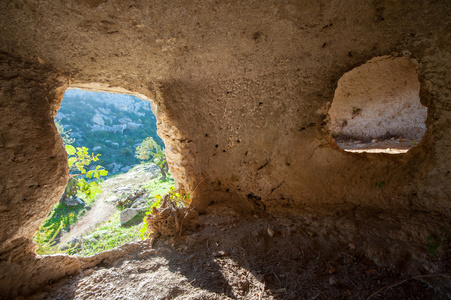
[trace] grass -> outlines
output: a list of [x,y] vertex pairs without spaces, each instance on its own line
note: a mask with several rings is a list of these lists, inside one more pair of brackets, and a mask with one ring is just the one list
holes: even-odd
[[58,202],[54,207],[47,217],[40,226],[39,230],[34,237],[35,242],[39,244],[51,242],[51,244],[55,244],[60,231],[69,229],[70,225],[75,224],[86,212],[91,207],[87,206],[80,206],[70,207],[65,205]]
[[[68,251],[69,254],[75,254],[81,256],[89,256],[94,255],[103,251],[109,250],[127,243],[141,239],[139,230],[141,229],[141,223],[145,213],[138,214],[134,219],[126,224],[137,224],[135,225],[121,225],[120,220],[120,211],[118,210],[110,219],[102,224],[94,230],[83,236],[79,246]],[[166,181],[160,181],[159,177],[148,181],[143,187],[148,192],[147,199],[147,207],[146,211],[149,211],[152,206],[158,206],[160,201],[155,198],[156,195],[163,195],[168,191],[170,187],[174,185],[174,181],[172,177],[168,177]]]
[[120,213],[119,211],[112,216],[112,217],[89,234],[84,236],[80,244],[80,247],[72,249],[67,253],[82,256],[90,256],[122,245],[129,242],[135,241],[140,239],[138,229],[137,231],[137,226],[127,227],[122,227],[120,223]]
[[62,222],[62,230],[68,229],[70,225],[75,223],[89,208],[81,206],[69,207],[64,204],[58,203],[53,209],[53,213],[50,218],[48,218],[44,221],[42,225],[49,228],[56,229]]
[[57,203],[42,224],[42,226],[51,228],[56,229],[62,222],[62,230],[68,229],[70,225],[75,224],[78,220],[81,217],[88,211],[95,201],[100,195],[96,195],[91,201],[86,197],[84,197],[85,201],[86,206],[79,206],[71,207],[66,205],[59,202]]
[[100,195],[96,195],[93,199],[88,199],[86,196],[85,206],[79,206],[71,207],[59,202],[55,205],[47,217],[40,226],[38,231],[33,238],[38,245],[36,252],[41,255],[52,254],[61,252],[58,248],[58,238],[62,230],[67,230],[70,226],[74,224],[88,211],[95,201]]
[[[39,245],[37,252],[39,254],[51,254],[64,252],[70,254],[74,254],[82,256],[88,256],[117,247],[126,243],[138,240],[140,239],[140,224],[145,213],[143,212],[138,215],[124,226],[120,224],[120,210],[117,211],[111,218],[89,233],[83,236],[78,246],[74,247],[69,247],[69,250],[63,251],[59,250],[58,237],[62,230],[67,230],[74,224],[88,211],[95,201],[101,195],[97,195],[93,200],[86,201],[86,206],[82,206],[70,207],[60,203],[56,204],[52,211],[42,224],[38,232],[34,237],[35,242]],[[161,181],[158,177],[150,180],[141,187],[147,191],[146,199],[147,203],[146,211],[150,210],[152,206],[159,206],[159,200],[155,196],[165,194],[174,184],[174,179],[169,175],[165,181]]]
[[155,200],[156,202],[155,196],[157,195],[161,195],[166,194],[170,187],[174,185],[174,180],[171,176],[167,176],[169,177],[164,181],[160,181],[160,179],[159,178],[155,178],[151,180],[145,185],[143,187],[145,190],[149,192],[149,194],[147,198],[148,209],[155,205]]

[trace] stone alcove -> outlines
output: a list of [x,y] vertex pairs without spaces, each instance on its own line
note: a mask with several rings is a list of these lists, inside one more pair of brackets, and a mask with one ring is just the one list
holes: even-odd
[[[354,152],[366,151],[370,152],[403,153],[418,144],[426,131],[427,108],[420,103],[420,84],[416,70],[413,64],[405,57],[380,56],[376,57],[346,73],[340,78],[329,113],[330,119],[329,127],[339,146],[347,151]],[[392,148],[397,149],[391,152]]]

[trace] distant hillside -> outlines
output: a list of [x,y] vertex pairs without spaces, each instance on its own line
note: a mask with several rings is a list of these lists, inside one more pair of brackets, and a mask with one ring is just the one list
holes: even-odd
[[150,108],[150,103],[133,96],[116,94],[91,92],[75,89],[66,91],[57,118],[66,130],[71,130],[70,135],[75,138],[74,147],[84,146],[96,154],[101,154],[100,159],[97,164],[104,166],[111,174],[124,172],[139,162],[134,156],[135,149],[146,137],[151,136],[164,148],[163,141],[156,135],[156,119]]

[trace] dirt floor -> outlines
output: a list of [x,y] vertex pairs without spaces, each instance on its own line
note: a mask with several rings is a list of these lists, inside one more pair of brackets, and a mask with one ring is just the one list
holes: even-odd
[[441,216],[414,212],[387,212],[356,207],[342,210],[340,214],[329,208],[318,214],[318,207],[314,215],[307,208],[302,215],[290,216],[284,213],[279,216],[270,216],[259,213],[244,217],[225,207],[215,205],[192,222],[184,225],[182,237],[161,237],[151,240],[128,244],[111,251],[120,252],[122,256],[119,260],[106,260],[95,268],[85,270],[80,274],[49,285],[30,298],[35,300],[52,299],[451,299],[451,271],[449,241],[441,243],[433,253],[427,246],[428,237],[434,229],[439,231],[440,223],[449,229],[449,220]]

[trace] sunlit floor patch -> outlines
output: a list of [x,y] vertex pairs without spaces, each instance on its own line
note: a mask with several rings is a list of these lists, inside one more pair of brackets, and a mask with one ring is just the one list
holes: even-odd
[[380,148],[373,148],[371,149],[343,149],[347,152],[358,153],[381,153],[394,154],[398,154],[407,153],[409,149],[405,149],[389,148],[384,149]]
[[330,119],[329,128],[339,147],[348,152],[363,153],[361,152],[397,154],[404,153],[416,146],[426,132],[427,107],[422,104],[420,97],[420,84],[415,66],[409,59],[402,57],[381,56],[376,57],[344,74],[339,80],[331,106],[328,112]]
[[390,138],[392,139],[380,140],[373,140],[369,142],[362,141],[358,140],[336,140],[338,146],[343,149],[347,152],[358,153],[377,153],[396,154],[400,154],[408,152],[409,150],[417,145],[417,141],[400,138]]

